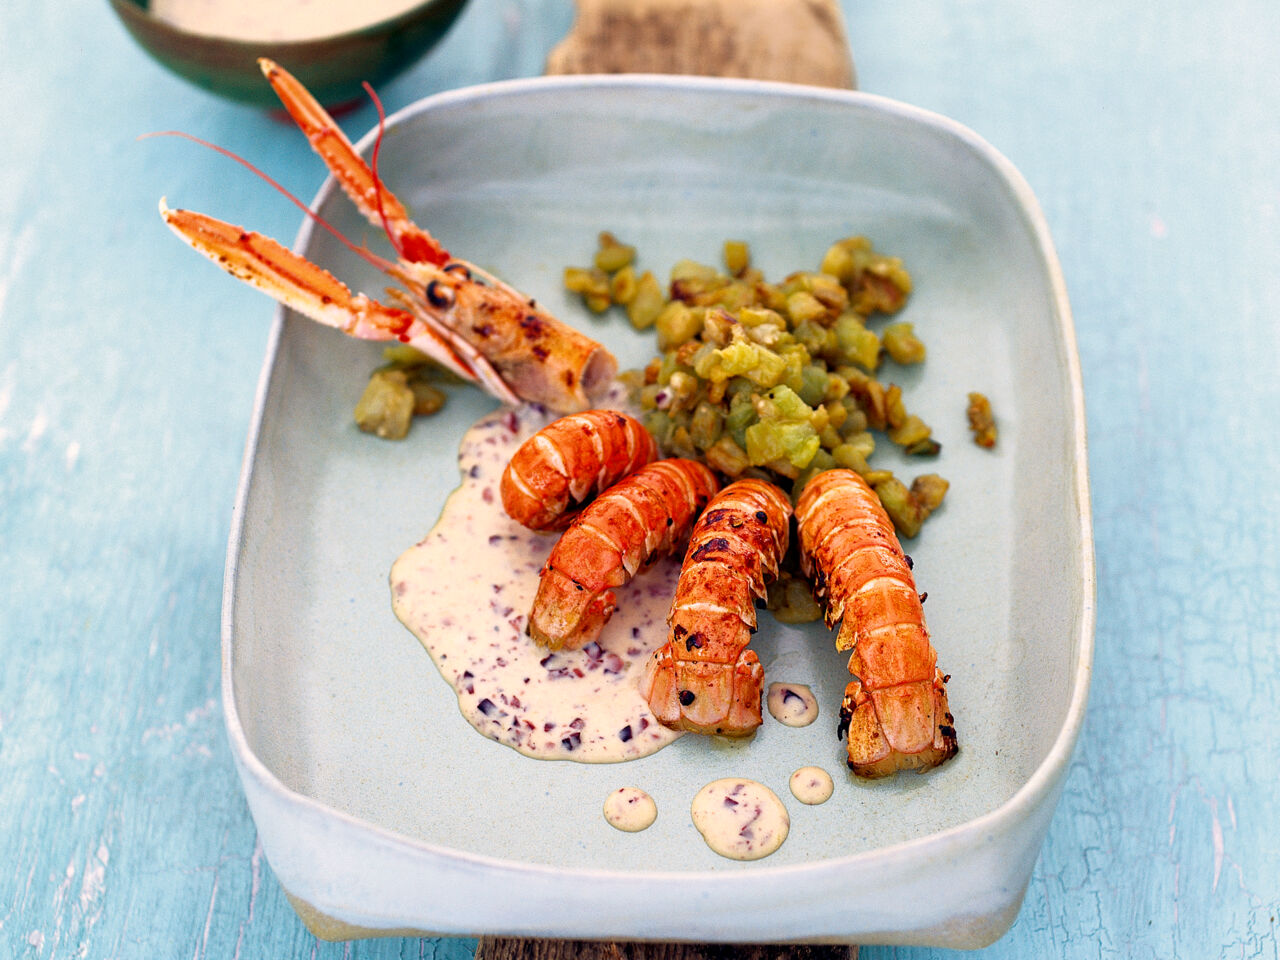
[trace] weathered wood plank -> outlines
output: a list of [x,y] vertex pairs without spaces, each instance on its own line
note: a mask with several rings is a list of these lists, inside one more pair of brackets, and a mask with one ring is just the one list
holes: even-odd
[[782,946],[734,944],[626,943],[600,941],[573,941],[494,937],[480,939],[475,960],[630,960],[858,960],[858,947],[794,945]]
[[570,33],[549,53],[547,74],[646,73],[739,77],[794,82],[842,88],[854,87],[854,71],[840,7],[834,0],[577,0],[577,17]]

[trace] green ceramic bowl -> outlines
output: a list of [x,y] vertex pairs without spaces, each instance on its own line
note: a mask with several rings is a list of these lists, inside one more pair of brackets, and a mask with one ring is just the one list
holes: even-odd
[[109,0],[111,6],[138,44],[158,62],[199,87],[236,101],[264,107],[278,107],[277,99],[259,71],[256,59],[266,56],[286,66],[326,107],[338,107],[361,96],[363,80],[378,87],[418,61],[443,37],[465,5],[466,0],[425,0],[402,14],[358,29],[312,40],[290,41],[247,41],[195,34],[159,20],[148,13],[148,0]]

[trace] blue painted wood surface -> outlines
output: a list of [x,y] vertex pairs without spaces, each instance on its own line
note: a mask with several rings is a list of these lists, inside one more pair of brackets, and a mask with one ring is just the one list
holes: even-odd
[[[1276,957],[1280,885],[1280,666],[1280,453],[1280,9],[1271,1],[1075,4],[849,1],[845,9],[862,88],[949,114],[985,136],[1020,168],[1042,201],[1071,292],[1085,377],[1099,575],[1097,656],[1088,723],[1017,924],[981,957]],[[178,140],[136,140],[148,130],[187,129],[250,156],[307,198],[323,176],[302,141],[276,121],[190,88],[143,57],[98,0],[9,0],[0,18],[0,540],[0,957],[470,958],[474,940],[388,940],[319,944],[296,919],[263,857],[224,743],[218,693],[220,589],[231,505],[272,306],[200,265],[162,229],[154,209],[159,195],[291,239],[299,214],[224,160]],[[382,92],[391,109],[439,89],[536,72],[573,17],[568,3],[549,0],[474,0],[442,48]],[[868,947],[862,957],[942,957],[946,951]],[[375,122],[365,107],[344,118],[358,132]]]

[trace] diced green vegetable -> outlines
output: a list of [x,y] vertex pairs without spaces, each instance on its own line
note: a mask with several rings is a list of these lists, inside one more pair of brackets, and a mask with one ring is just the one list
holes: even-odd
[[[636,263],[635,249],[602,232],[592,267],[565,270],[566,287],[580,293],[593,310],[606,301],[623,306],[636,329],[655,328],[660,356],[628,378],[629,389],[664,454],[700,458],[726,477],[755,476],[772,480],[795,495],[813,475],[836,466],[856,470],[877,490],[903,536],[911,536],[945,493],[946,481],[929,474],[909,487],[871,463],[879,432],[910,455],[930,455],[941,449],[928,425],[908,408],[901,387],[877,379],[883,356],[898,364],[922,364],[926,351],[909,321],[879,326],[874,314],[900,311],[911,290],[911,278],[898,258],[877,252],[867,238],[853,235],[829,246],[818,270],[799,270],[772,284],[752,265],[748,244],[730,239],[723,244],[723,269],[686,258],[671,265],[667,289]],[[772,594],[796,592],[785,608],[811,614],[816,607],[804,581],[790,581]]]
[[442,409],[446,402],[446,394],[420,377],[409,378],[408,385],[414,397],[414,403],[412,411],[414,416],[430,416]]
[[995,446],[997,439],[997,430],[990,401],[984,394],[977,392],[969,392],[968,397],[967,415],[970,427],[974,435],[974,442],[978,445],[988,449]]
[[924,362],[926,354],[925,345],[915,336],[913,323],[899,322],[885,327],[882,333],[881,340],[886,351],[895,362],[903,365],[918,364]]
[[788,574],[784,574],[768,586],[767,606],[779,622],[795,624],[816,621],[822,617],[822,609],[813,597],[810,585],[802,578]]
[[820,448],[820,440],[817,434],[807,422],[780,420],[762,420],[746,429],[746,448],[749,461],[754,465],[765,465],[784,459],[797,469],[806,467]]
[[750,265],[749,247],[745,242],[729,240],[724,243],[723,254],[726,268],[733,276],[740,276]]
[[406,373],[399,370],[383,370],[374,372],[354,410],[355,423],[362,431],[374,434],[385,439],[402,439],[407,435],[414,411],[415,399],[413,390],[408,386]]
[[662,308],[655,318],[659,350],[668,351],[695,338],[702,331],[703,315],[681,301],[671,301]]
[[636,329],[645,329],[654,325],[659,318],[664,308],[664,301],[662,289],[650,271],[645,271],[635,282],[635,287],[627,306],[628,319]]
[[594,259],[594,264],[596,268],[607,273],[614,273],[628,266],[633,262],[635,255],[635,247],[620,243],[611,233],[603,232],[599,236],[599,247]]

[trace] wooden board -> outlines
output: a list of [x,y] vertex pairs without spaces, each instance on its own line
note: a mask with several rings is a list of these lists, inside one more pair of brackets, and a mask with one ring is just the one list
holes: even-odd
[[841,10],[834,0],[578,0],[578,15],[570,34],[550,53],[545,70],[548,74],[619,73],[659,73],[756,78],[846,88],[855,87],[855,76]]
[[626,943],[583,941],[559,941],[496,937],[481,939],[474,960],[562,960],[567,957],[576,960],[858,960],[857,946],[796,945],[692,944],[660,943]]

